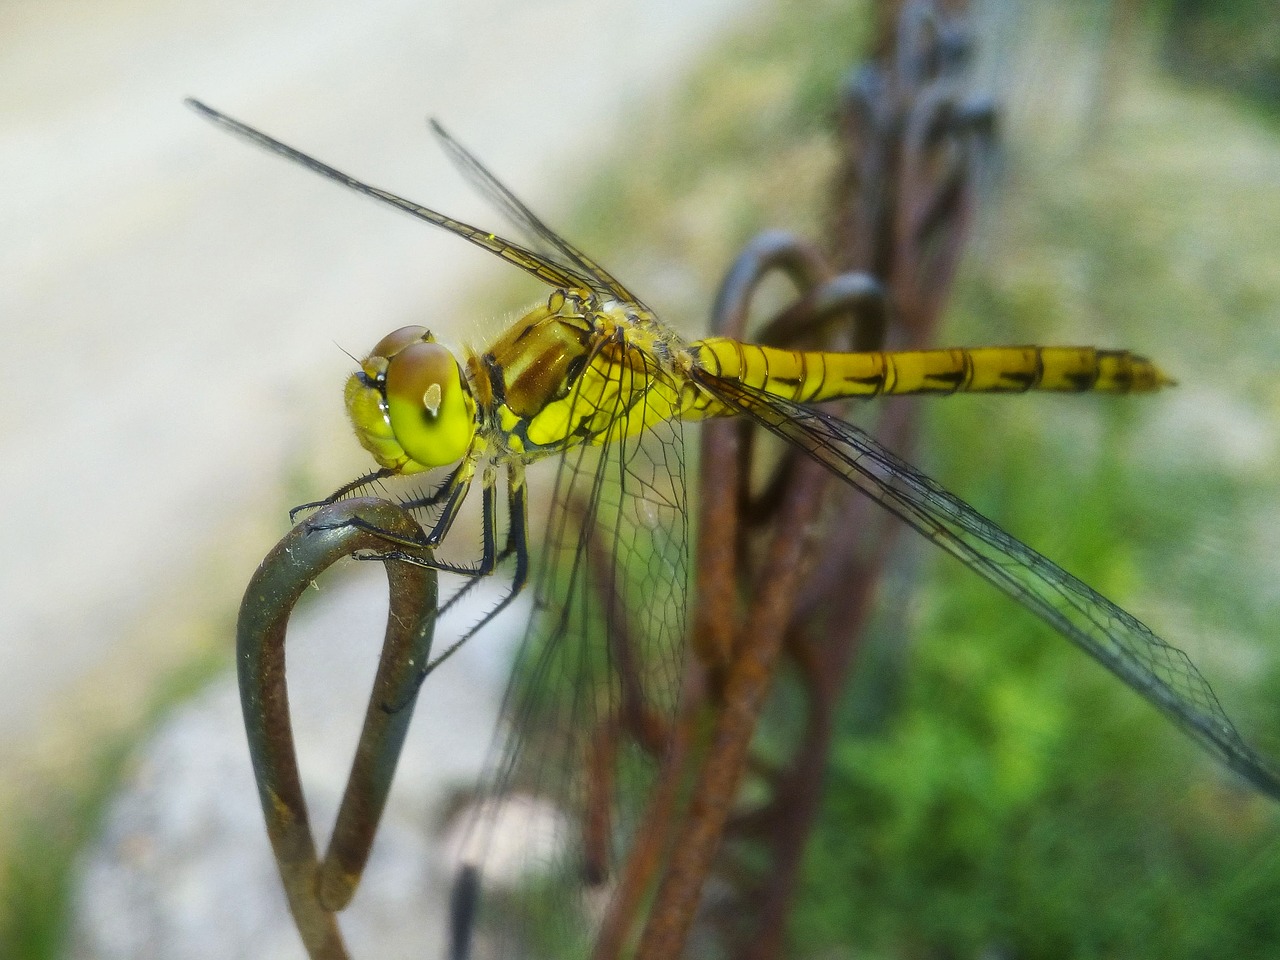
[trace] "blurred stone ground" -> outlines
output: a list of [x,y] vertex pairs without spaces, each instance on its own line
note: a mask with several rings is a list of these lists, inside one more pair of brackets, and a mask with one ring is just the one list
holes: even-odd
[[[82,856],[74,886],[73,960],[301,960],[305,955],[291,921],[267,840],[243,734],[235,679],[226,676],[174,711],[134,758],[122,789],[109,805],[100,838]],[[457,791],[476,781],[498,717],[495,690],[500,691],[512,642],[518,639],[529,607],[524,603],[500,620],[481,643],[463,648],[448,668],[426,683],[363,884],[341,921],[353,957],[402,958],[444,956],[445,909],[452,877],[441,839]],[[290,702],[311,819],[322,849],[336,814],[371,686],[381,637],[369,627],[385,605],[385,578],[378,566],[352,564],[322,580],[323,586],[291,623],[288,644]],[[492,588],[472,602],[473,611],[496,601]]]
[[[231,663],[234,607],[255,563],[287,527],[286,506],[325,493],[367,465],[344,427],[339,389],[350,362],[337,345],[356,354],[402,323],[428,323],[446,338],[478,338],[505,318],[483,317],[465,298],[482,270],[502,270],[464,244],[234,141],[181,107],[191,94],[373,182],[481,224],[497,221],[450,170],[426,132],[425,116],[438,116],[538,209],[551,213],[570,196],[574,176],[620,134],[629,109],[675,84],[700,47],[744,10],[725,0],[640,5],[579,0],[491,0],[459,5],[385,0],[359,6],[291,1],[274,5],[73,0],[64,4],[0,6],[0,215],[0,335],[9,364],[0,388],[0,491],[5,497],[0,603],[0,842],[57,783],[73,783],[102,744],[135,727],[158,697],[157,686],[199,656]],[[144,956],[137,944],[114,954],[110,930],[127,904],[153,920],[155,956],[178,957],[180,913],[203,896],[258,896],[229,878],[266,845],[251,784],[234,699],[223,682],[181,709],[138,756],[128,791],[113,806],[102,847],[89,858],[82,895],[81,956]],[[210,850],[229,872],[198,896],[185,880],[206,869],[186,854]],[[95,878],[112,877],[119,900],[95,901]],[[441,725],[473,741],[474,714]],[[492,702],[477,694],[460,705],[491,712]],[[356,720],[333,718],[354,744]],[[265,914],[257,908],[242,913],[248,929]],[[376,602],[360,622],[382,623]],[[345,773],[348,754],[328,759]]]

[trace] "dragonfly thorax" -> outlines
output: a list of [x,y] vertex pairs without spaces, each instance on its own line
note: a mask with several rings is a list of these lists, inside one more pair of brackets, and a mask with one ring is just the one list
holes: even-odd
[[415,473],[454,463],[469,451],[476,429],[476,405],[469,385],[456,358],[422,326],[405,326],[384,337],[347,381],[345,392],[346,408],[359,441],[383,467],[402,473]]

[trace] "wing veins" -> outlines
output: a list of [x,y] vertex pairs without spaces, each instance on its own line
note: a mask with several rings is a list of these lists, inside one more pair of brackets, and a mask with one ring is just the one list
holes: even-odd
[[512,223],[565,260],[561,265],[577,273],[581,284],[622,300],[639,304],[637,298],[595,260],[553,230],[460,143],[433,117],[428,123],[455,167],[474,188],[502,213]]
[[698,371],[695,378],[713,395],[813,457],[1032,612],[1095,658],[1261,791],[1280,800],[1280,774],[1240,736],[1211,687],[1184,652],[1158,637],[1144,624],[891,453],[860,428],[825,413]]
[[224,129],[242,138],[348,188],[405,212],[414,217],[446,230],[503,259],[553,287],[575,290],[590,289],[583,279],[565,267],[519,244],[367,183],[345,173],[250,126],[232,118],[192,98],[188,98],[185,102],[203,116]]

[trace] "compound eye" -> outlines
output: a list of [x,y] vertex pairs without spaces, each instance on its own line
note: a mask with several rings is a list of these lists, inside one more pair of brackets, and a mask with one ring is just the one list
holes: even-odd
[[[386,375],[386,398],[388,419],[395,437],[407,454],[424,467],[431,468],[454,463],[468,451],[475,428],[474,405],[456,360],[446,348],[437,343],[418,340],[401,346],[389,360]],[[411,328],[403,328],[384,339],[384,343]]]
[[370,357],[379,357],[389,359],[397,355],[407,346],[416,342],[431,341],[432,337],[428,329],[418,325],[409,325],[398,329],[388,334],[378,342],[370,353]]

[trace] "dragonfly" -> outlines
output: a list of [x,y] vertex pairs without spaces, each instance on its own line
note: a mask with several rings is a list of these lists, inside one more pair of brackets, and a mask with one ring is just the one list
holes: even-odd
[[[558,788],[563,833],[586,832],[566,825],[587,818],[584,778],[575,771],[590,753],[591,724],[581,722],[635,703],[614,662],[615,602],[629,633],[640,639],[645,680],[640,709],[669,716],[675,708],[684,654],[689,508],[684,479],[683,424],[716,418],[744,416],[826,467],[1099,661],[1262,794],[1280,800],[1280,773],[1242,738],[1206,680],[1183,651],[888,450],[865,431],[818,406],[828,401],[905,394],[1068,392],[1138,393],[1155,391],[1174,382],[1150,360],[1125,350],[1032,346],[852,353],[790,350],[719,337],[687,341],[591,257],[553,231],[435,121],[431,127],[449,157],[469,181],[530,239],[523,245],[372,186],[192,99],[187,104],[223,129],[362,194],[450,232],[517,267],[549,287],[551,292],[490,343],[455,354],[423,326],[404,326],[381,339],[346,380],[345,405],[358,440],[379,466],[336,491],[325,504],[394,476],[444,475],[404,505],[428,518],[421,541],[386,533],[382,561],[426,564],[467,579],[461,591],[507,567],[511,575],[500,601],[421,671],[422,680],[534,582],[534,611],[515,671],[561,688],[558,702],[533,684],[511,683],[503,708],[509,729],[490,778],[509,788],[521,775]],[[478,484],[481,516],[481,557],[470,563],[447,562],[423,551],[445,543],[463,504]],[[530,560],[528,467],[544,459],[559,463],[538,563]],[[580,836],[550,858],[570,862],[582,887],[602,886],[609,875],[609,855],[584,855]],[[653,770],[661,743],[636,756],[615,758],[614,780],[633,779],[636,766]],[[527,720],[550,712],[553,743],[539,743]],[[620,811],[611,832],[621,834],[629,815]],[[499,475],[505,488],[505,512],[499,506]],[[609,601],[590,585],[607,582]]]

